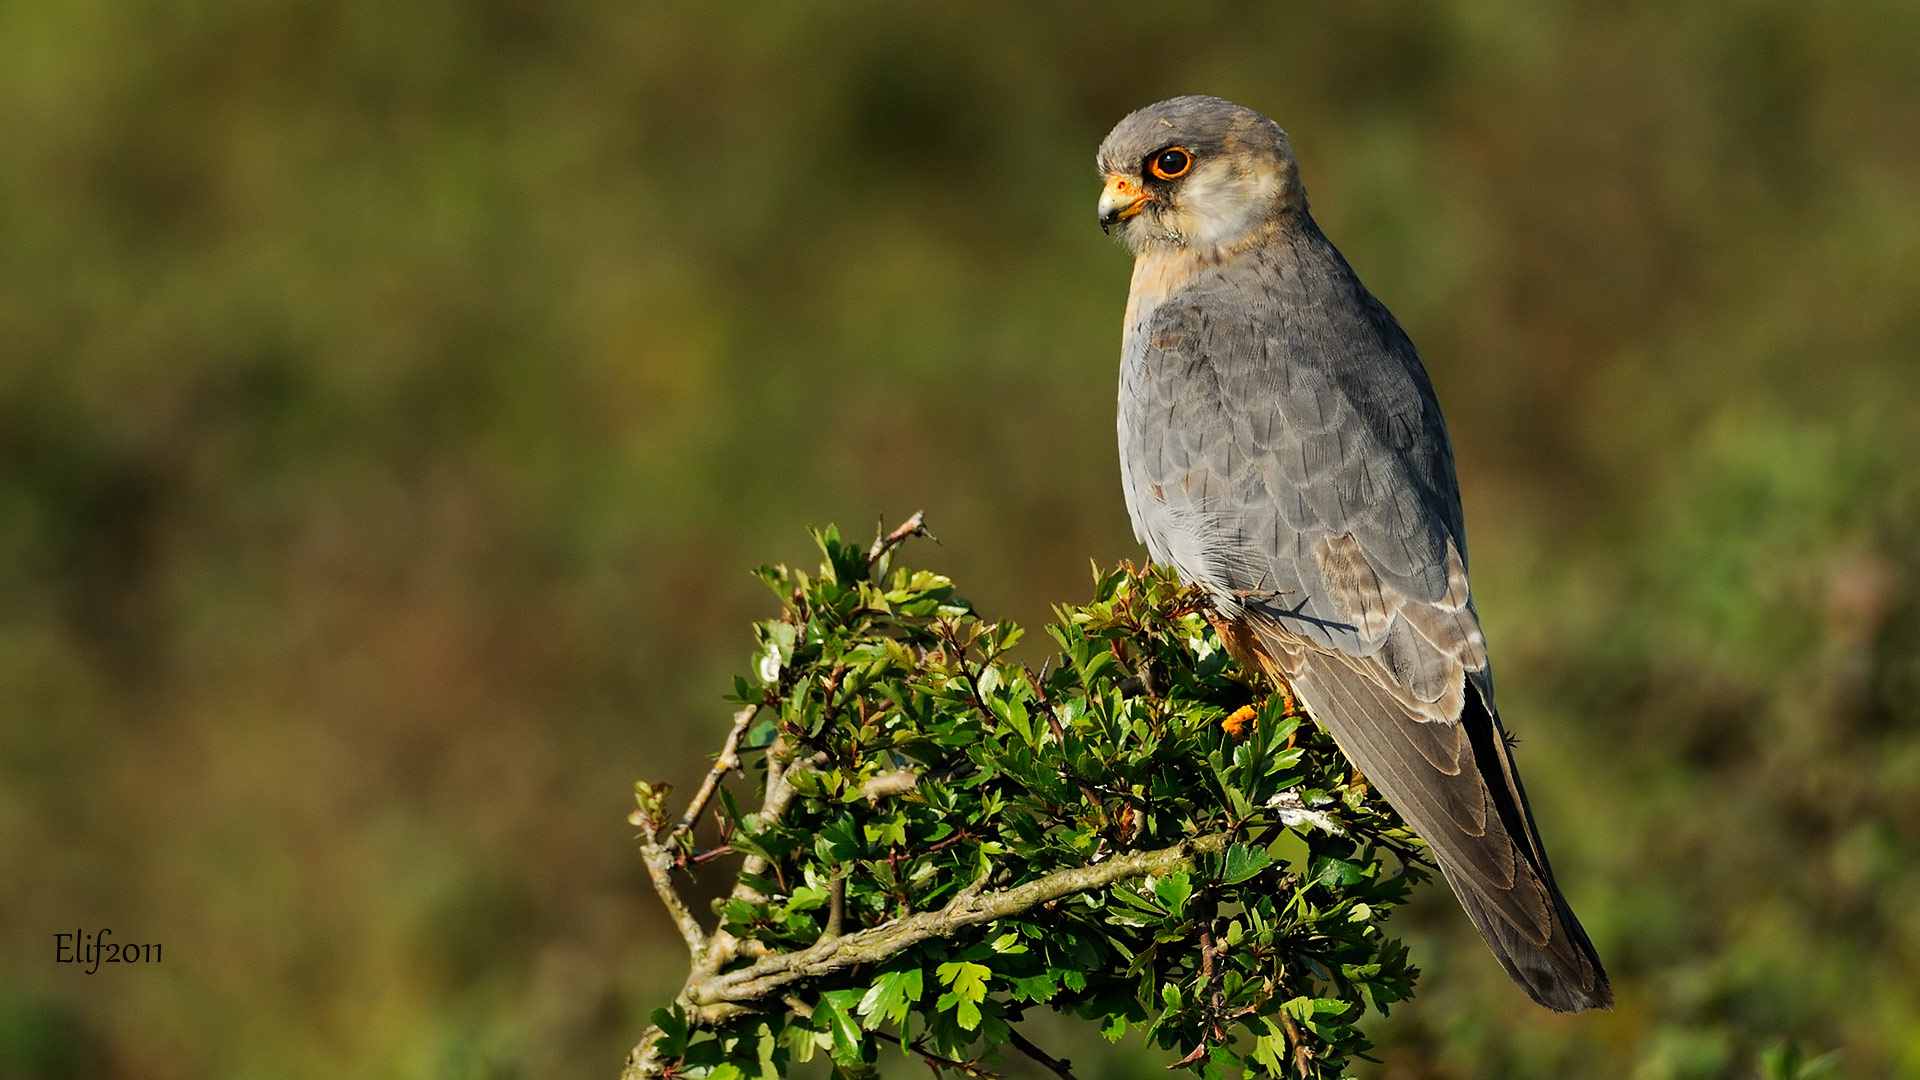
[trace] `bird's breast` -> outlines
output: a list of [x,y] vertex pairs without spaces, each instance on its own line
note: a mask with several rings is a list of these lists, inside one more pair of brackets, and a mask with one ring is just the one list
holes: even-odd
[[1145,322],[1166,299],[1193,278],[1200,265],[1199,260],[1184,248],[1167,246],[1150,249],[1136,258],[1125,316],[1125,332],[1130,336],[1141,331]]

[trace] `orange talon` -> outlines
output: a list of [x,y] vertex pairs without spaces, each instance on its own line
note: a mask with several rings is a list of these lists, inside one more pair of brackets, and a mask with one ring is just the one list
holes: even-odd
[[1221,721],[1221,728],[1237,741],[1246,738],[1249,726],[1257,715],[1257,709],[1252,704],[1241,707]]

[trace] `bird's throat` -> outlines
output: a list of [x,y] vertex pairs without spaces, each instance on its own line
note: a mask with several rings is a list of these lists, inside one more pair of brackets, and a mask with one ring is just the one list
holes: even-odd
[[1128,333],[1137,332],[1167,298],[1192,279],[1202,264],[1196,254],[1184,247],[1172,245],[1156,245],[1141,252],[1136,258],[1125,316],[1125,328]]

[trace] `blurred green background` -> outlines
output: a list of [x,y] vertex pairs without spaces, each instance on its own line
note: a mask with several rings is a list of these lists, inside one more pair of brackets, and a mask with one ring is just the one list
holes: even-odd
[[[803,526],[926,512],[945,545],[910,548],[992,613],[1034,623],[1088,592],[1087,564],[1137,556],[1120,498],[1111,423],[1127,257],[1094,227],[1093,148],[1122,113],[1174,92],[1216,92],[1264,110],[1290,129],[1321,223],[1421,345],[1452,423],[1474,544],[1474,574],[1524,772],[1563,882],[1612,968],[1621,1004],[1610,1015],[1551,1017],[1511,988],[1441,888],[1397,921],[1427,973],[1418,999],[1375,1027],[1384,1077],[1745,1077],[1768,1046],[1841,1051],[1841,1076],[1920,1075],[1920,20],[1910,0],[1585,5],[1517,0],[1117,5],[756,5],[328,0],[15,0],[0,11],[0,1077],[610,1077],[650,1010],[677,989],[684,955],[644,885],[624,818],[637,777],[692,783],[725,724],[722,695],[772,604],[748,569],[812,556]],[[164,945],[163,964],[96,973],[53,963],[53,935],[79,926]],[[1091,1076],[1163,1076],[1157,1055],[1040,1025]]]

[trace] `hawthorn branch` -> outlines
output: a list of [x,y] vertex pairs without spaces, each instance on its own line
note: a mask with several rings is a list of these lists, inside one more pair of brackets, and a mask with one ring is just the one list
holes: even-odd
[[681,820],[664,841],[669,844],[686,835],[690,835],[726,775],[740,767],[739,745],[746,731],[762,707],[757,702],[735,712],[731,729],[714,764],[689,804]]
[[1015,915],[1049,901],[1110,886],[1120,881],[1192,867],[1195,856],[1223,852],[1229,840],[1225,834],[1210,834],[1166,848],[1117,855],[1099,863],[1061,870],[1008,889],[985,892],[962,891],[941,909],[902,917],[795,952],[772,955],[746,968],[716,976],[688,989],[688,999],[697,1006],[743,1004],[768,999],[795,982],[826,976],[863,963],[876,963],[930,938],[950,936],[961,929]]
[[[636,817],[645,830],[640,850],[655,890],[686,943],[691,957],[689,978],[675,1005],[686,1008],[691,1004],[688,991],[743,954],[762,955],[765,948],[757,941],[739,939],[722,927],[707,937],[672,883],[674,861],[670,843],[684,825],[689,831],[727,770],[738,767],[738,743],[758,705],[738,712],[720,758],[677,827],[663,840],[654,826]],[[767,782],[759,817],[765,823],[781,818],[795,793],[790,779],[798,771],[823,763],[824,755],[813,755],[801,761],[792,760],[792,747],[783,737],[767,751]],[[629,1055],[622,1080],[663,1077],[666,1063],[661,1060],[660,1047],[666,1033],[656,1025],[650,1025]],[[747,881],[748,877],[765,873],[767,861],[751,854],[743,860],[732,896],[754,902],[767,899]],[[700,1012],[702,1022],[709,1026],[749,1011],[745,1006],[712,1005]],[[731,757],[732,764],[721,767]]]
[[[1096,863],[1059,870],[1014,887],[986,892],[986,875],[959,892],[939,910],[900,917],[864,930],[822,940],[808,949],[765,956],[747,967],[719,974],[718,967],[740,951],[729,935],[717,934],[695,965],[677,1001],[691,1029],[708,1029],[750,1012],[763,1011],[765,1002],[776,1000],[798,983],[831,975],[861,964],[875,964],[931,938],[950,936],[968,927],[1010,917],[1052,901],[1149,875],[1160,876],[1193,867],[1197,857],[1224,852],[1230,837],[1225,833],[1203,835],[1166,848],[1118,854]],[[629,1056],[622,1080],[651,1080],[665,1075],[657,1048],[665,1033],[651,1026]]]
[[[782,739],[768,752],[766,792],[758,816],[763,825],[770,824],[783,816],[795,793],[791,779],[797,772],[817,767],[827,761],[825,753],[817,753],[798,761],[792,760],[793,749]],[[768,866],[765,859],[757,855],[748,855],[742,863],[732,897],[753,902],[765,901],[766,897],[747,883],[747,878],[764,874]]]
[[652,823],[636,818],[645,831],[640,850],[652,885],[697,964],[712,944],[673,883],[672,874],[677,862],[673,851],[684,837],[690,836],[726,774],[740,767],[739,744],[761,706],[754,703],[737,711],[720,753],[678,823],[662,837]]
[[642,859],[647,868],[652,885],[687,946],[691,956],[697,961],[708,948],[709,943],[702,928],[676,890],[671,877],[674,866],[674,859],[668,846],[659,842],[650,833],[641,846]]

